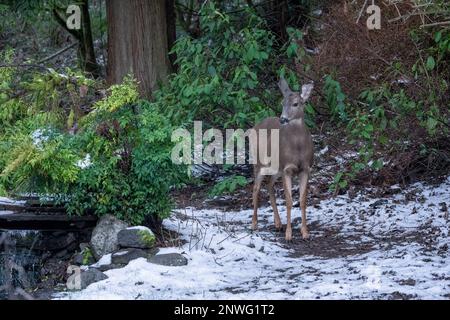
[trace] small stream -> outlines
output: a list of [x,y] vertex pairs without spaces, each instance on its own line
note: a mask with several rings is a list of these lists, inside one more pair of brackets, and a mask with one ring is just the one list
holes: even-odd
[[27,289],[35,288],[40,280],[40,272],[42,264],[41,255],[33,250],[40,237],[39,231],[0,231],[0,293],[0,299],[8,299],[10,294],[14,292],[16,288]]
[[0,230],[0,300],[11,299],[31,299],[36,297],[33,293],[41,291],[51,292],[59,283],[64,283],[66,275],[66,271],[72,256],[79,248],[80,243],[89,241],[89,232],[82,231],[78,232],[59,230],[60,231],[10,230]]
[[80,244],[89,242],[92,230],[97,219],[66,216],[65,208],[57,206],[50,201],[43,202],[31,196],[24,196],[16,200],[0,197],[0,299],[37,299],[49,298],[57,286],[66,282],[67,270],[73,256],[80,248]]

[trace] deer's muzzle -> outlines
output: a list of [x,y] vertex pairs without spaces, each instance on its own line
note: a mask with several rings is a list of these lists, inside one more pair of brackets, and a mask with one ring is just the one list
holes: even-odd
[[280,117],[280,123],[282,124],[286,124],[290,121],[288,119],[284,117]]

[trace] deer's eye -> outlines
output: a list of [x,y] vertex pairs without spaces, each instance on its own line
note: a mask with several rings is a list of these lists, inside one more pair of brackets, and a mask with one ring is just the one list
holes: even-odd
[[299,104],[297,102],[293,104],[294,107],[298,107]]

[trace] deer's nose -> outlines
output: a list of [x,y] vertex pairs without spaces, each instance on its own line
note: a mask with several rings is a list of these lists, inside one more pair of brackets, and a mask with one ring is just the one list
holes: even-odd
[[289,121],[287,118],[283,117],[280,118],[280,123],[283,124],[287,124]]

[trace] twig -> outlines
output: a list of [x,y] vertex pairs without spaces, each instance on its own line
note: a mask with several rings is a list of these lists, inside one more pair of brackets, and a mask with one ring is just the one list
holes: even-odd
[[420,26],[420,28],[429,27],[441,25],[450,25],[450,21],[445,21],[441,22],[437,22],[428,24],[424,24]]
[[217,243],[217,245],[221,244],[222,243],[228,239],[232,237],[232,234],[228,234],[228,236],[224,238],[224,239]]
[[43,69],[48,70],[48,68],[42,65],[32,64],[0,64],[0,68],[28,68]]
[[214,262],[218,265],[222,267],[225,266],[217,262],[217,260],[214,256],[213,258]]
[[233,243],[237,242],[245,238],[250,236],[252,234],[248,233],[250,234],[247,234],[243,236],[242,237],[237,239],[233,241]]
[[427,80],[427,84],[428,86],[430,91],[432,91],[431,84],[430,84],[431,82],[429,74],[427,70],[427,68],[423,58],[420,50],[416,42],[414,40],[413,43],[416,49],[420,59],[424,71],[428,81]]
[[78,44],[74,43],[70,45],[45,58],[35,63],[31,64],[25,64],[21,63],[17,64],[0,64],[0,68],[35,68],[48,69],[47,67],[42,65],[42,64],[51,60],[74,47]]
[[74,43],[60,50],[48,57],[41,60],[37,62],[38,65],[46,62],[53,59],[54,58],[69,50],[77,45],[77,43]]
[[399,16],[395,18],[388,20],[388,24],[389,23],[395,22],[402,19],[405,21],[409,18],[413,16],[422,15],[430,15],[435,14],[440,12],[438,11],[434,11],[436,12],[414,12]]
[[366,7],[367,3],[368,0],[365,0],[364,4],[359,13],[357,18],[356,23],[358,24],[363,12]]

